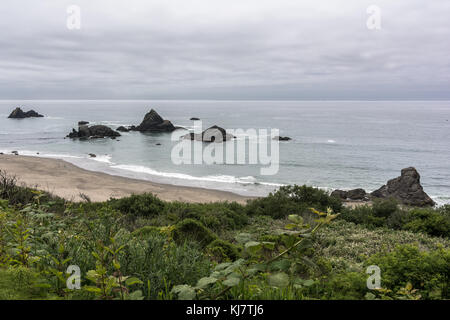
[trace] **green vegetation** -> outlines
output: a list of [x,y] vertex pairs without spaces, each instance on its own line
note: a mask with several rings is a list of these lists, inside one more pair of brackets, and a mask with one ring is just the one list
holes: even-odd
[[[328,196],[324,191],[304,186],[284,187],[267,197],[250,201],[247,205],[232,203],[193,204],[177,202],[165,202],[150,194],[136,195],[122,199],[115,199],[102,203],[72,203],[35,190],[18,186],[13,178],[0,173],[0,299],[278,299],[448,299],[450,272],[449,227],[450,206],[435,209],[401,208],[392,200],[376,202],[372,205],[346,209],[339,200]],[[381,270],[381,289],[368,290],[366,268],[376,264]],[[73,274],[67,272],[69,266],[78,266],[81,272],[80,289],[69,289],[66,282],[73,283]]]
[[371,229],[379,227],[384,227],[397,230],[409,230],[415,232],[420,232],[439,237],[450,237],[450,204],[437,209],[429,208],[401,208],[394,199],[384,201],[380,200],[375,201],[372,206],[367,205],[358,207],[354,209],[345,208],[342,212],[341,218],[347,221],[363,225]]

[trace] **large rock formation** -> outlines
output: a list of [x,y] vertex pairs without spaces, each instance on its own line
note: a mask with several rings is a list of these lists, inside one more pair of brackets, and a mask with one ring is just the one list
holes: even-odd
[[102,125],[96,125],[89,127],[86,125],[80,125],[78,131],[77,132],[74,128],[72,131],[67,137],[71,138],[90,139],[99,138],[103,138],[107,137],[115,139],[117,137],[122,136],[117,132],[106,126]]
[[336,190],[331,193],[331,196],[339,198],[343,200],[369,200],[366,191],[363,189],[355,189],[353,190],[346,191],[340,190]]
[[207,142],[222,142],[230,140],[234,138],[234,136],[230,134],[227,133],[225,129],[222,128],[215,125],[207,129],[200,134],[190,133],[182,137],[185,139]]
[[172,123],[168,120],[164,120],[154,109],[150,109],[152,110],[146,114],[142,122],[138,127],[132,127],[129,129],[144,132],[171,132],[176,129]]
[[416,169],[412,167],[401,169],[401,176],[388,181],[387,184],[370,194],[374,197],[381,198],[394,198],[400,201],[404,204],[414,206],[431,206],[435,205],[434,201],[425,193],[420,183],[420,176]]
[[36,111],[32,110],[25,112],[19,107],[16,108],[16,109],[12,111],[8,118],[15,119],[19,119],[35,117],[43,117],[43,115],[38,114]]

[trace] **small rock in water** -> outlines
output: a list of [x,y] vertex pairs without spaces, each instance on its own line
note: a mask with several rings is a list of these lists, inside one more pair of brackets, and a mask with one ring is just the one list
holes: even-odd
[[161,146],[161,143],[158,143],[155,145],[160,146]]
[[116,130],[120,132],[127,132],[131,131],[127,128],[123,126],[121,126],[116,129]]
[[79,121],[78,124],[79,126],[84,125],[86,125],[90,123],[87,121]]
[[12,151],[11,153],[15,155],[19,155],[18,151]]
[[283,141],[289,141],[293,139],[289,137],[276,136],[275,135],[274,140]]
[[96,156],[96,154],[90,153],[89,152],[89,156],[92,158],[95,158]]
[[189,120],[194,121],[199,121],[200,119],[201,118],[193,117]]

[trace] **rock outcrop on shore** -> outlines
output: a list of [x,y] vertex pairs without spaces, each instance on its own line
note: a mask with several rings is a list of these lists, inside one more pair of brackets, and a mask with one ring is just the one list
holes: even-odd
[[226,132],[226,130],[218,126],[215,125],[207,129],[200,134],[190,133],[182,137],[185,139],[187,139],[205,142],[216,142],[218,143],[230,140],[236,137]]
[[130,130],[138,131],[143,132],[171,132],[177,129],[169,120],[165,120],[152,108],[151,111],[145,115],[143,120],[139,126],[134,126],[130,127]]
[[340,190],[336,190],[331,193],[331,196],[337,197],[343,200],[365,201],[369,200],[369,199],[368,195],[364,189],[357,189],[346,191]]
[[78,131],[74,129],[67,137],[74,139],[76,138],[83,139],[107,138],[111,138],[114,139],[121,136],[117,131],[115,131],[108,127],[103,125],[95,125],[90,127],[86,125],[80,125]]
[[401,170],[401,176],[394,179],[389,180],[386,185],[382,186],[381,188],[371,193],[372,196],[376,198],[394,198],[407,205],[423,207],[424,206],[434,206],[435,202],[425,193],[420,182],[420,175],[414,167],[410,167]]
[[25,112],[19,107],[15,108],[17,109],[14,109],[8,117],[8,118],[13,119],[20,119],[38,117],[44,117],[44,116],[40,114],[33,110],[32,110]]
[[367,201],[372,200],[375,198],[393,198],[406,205],[421,207],[430,206],[434,206],[435,202],[425,193],[420,182],[420,176],[416,169],[412,167],[401,169],[401,176],[394,179],[389,180],[386,185],[383,186],[369,195],[364,189],[356,189],[347,191],[339,190],[334,190],[330,195],[341,199],[345,201]]

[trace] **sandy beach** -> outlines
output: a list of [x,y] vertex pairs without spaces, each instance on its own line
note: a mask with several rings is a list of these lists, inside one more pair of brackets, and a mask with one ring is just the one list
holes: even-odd
[[0,169],[17,177],[18,182],[37,189],[49,192],[65,199],[75,201],[81,200],[80,194],[85,194],[93,201],[105,201],[111,198],[119,198],[135,194],[150,192],[167,201],[179,201],[199,203],[222,201],[235,201],[244,204],[248,198],[229,192],[190,187],[162,184],[116,176],[85,170],[62,160],[23,156],[7,155],[0,155]]

